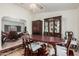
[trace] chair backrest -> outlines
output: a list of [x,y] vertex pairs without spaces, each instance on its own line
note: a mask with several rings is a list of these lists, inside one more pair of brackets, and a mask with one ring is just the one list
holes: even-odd
[[71,36],[69,35],[73,36],[73,32],[71,31],[66,31],[65,34],[65,39],[68,39],[68,36]]
[[31,51],[30,40],[29,35],[26,34],[22,36],[23,44],[23,46],[25,50],[24,51],[24,55],[30,56],[31,55]]
[[70,45],[72,37],[72,35],[69,35],[67,40],[66,47],[68,49]]
[[29,45],[30,43],[30,38],[29,34],[25,34],[21,37],[23,41],[23,44],[25,47]]

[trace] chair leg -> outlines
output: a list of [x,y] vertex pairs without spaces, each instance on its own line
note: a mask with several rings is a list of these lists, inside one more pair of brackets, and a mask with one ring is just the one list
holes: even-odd
[[73,50],[69,50],[68,52],[68,56],[74,56],[74,51]]
[[24,51],[24,56],[29,56],[29,52],[27,48],[25,48]]
[[26,48],[24,51],[24,55],[25,57],[27,53],[26,52]]

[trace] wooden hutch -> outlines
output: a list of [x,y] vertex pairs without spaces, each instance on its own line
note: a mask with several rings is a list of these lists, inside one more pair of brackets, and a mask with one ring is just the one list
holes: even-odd
[[61,16],[55,16],[57,17],[53,17],[44,19],[44,35],[52,36],[56,37],[60,37],[61,39]]

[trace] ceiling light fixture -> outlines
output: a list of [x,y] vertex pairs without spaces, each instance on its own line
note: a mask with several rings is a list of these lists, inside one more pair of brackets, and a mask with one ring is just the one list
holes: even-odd
[[35,4],[30,4],[30,8],[33,9],[37,8],[37,5]]
[[45,9],[45,6],[41,4],[30,4],[30,9],[32,12],[41,11]]

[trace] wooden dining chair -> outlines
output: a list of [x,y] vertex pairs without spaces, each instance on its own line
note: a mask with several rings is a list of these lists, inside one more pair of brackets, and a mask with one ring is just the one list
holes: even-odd
[[68,38],[70,35],[71,37],[71,41],[73,37],[73,32],[71,31],[66,31],[65,34],[65,38],[64,36],[65,41],[58,45],[65,46],[67,44]]
[[67,43],[67,39],[69,35],[72,35],[71,40],[72,38],[71,42],[70,47],[71,45],[71,48],[75,49],[77,52],[77,48],[78,44],[76,43],[78,43],[76,38],[73,36],[73,32],[71,31],[66,31],[65,34],[65,43]]
[[67,40],[67,44],[64,46],[56,45],[56,55],[61,56],[67,56],[69,52],[70,51],[68,51],[70,46],[72,35],[69,35]]
[[35,52],[32,50],[31,43],[34,42],[30,40],[29,34],[24,34],[26,35],[22,36],[23,43],[24,51],[24,56],[37,56],[37,53],[39,52],[35,51]]
[[24,52],[24,56],[30,56],[31,54],[31,50],[29,44],[30,46],[29,34],[26,34],[21,37],[23,41]]
[[30,50],[28,44],[29,46],[29,41],[28,41],[26,37],[25,39],[25,34],[24,36],[22,36],[23,43],[24,51],[24,56],[27,56],[25,55],[29,56],[30,54]]

